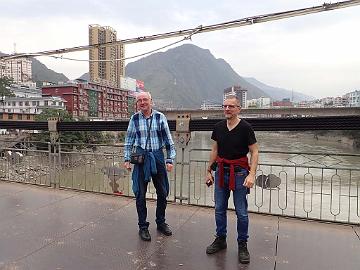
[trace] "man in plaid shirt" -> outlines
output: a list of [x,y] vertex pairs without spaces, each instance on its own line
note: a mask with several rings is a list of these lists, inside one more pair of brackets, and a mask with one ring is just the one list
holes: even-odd
[[[130,156],[134,146],[137,153],[143,153],[145,156],[144,163],[140,164],[135,164],[132,176],[133,184],[132,188],[136,198],[136,204],[138,216],[139,234],[142,240],[147,241],[151,241],[151,237],[148,229],[149,225],[147,221],[146,194],[148,184],[152,178],[157,195],[156,222],[158,231],[167,236],[172,235],[172,231],[165,222],[165,211],[167,203],[166,198],[169,192],[169,183],[167,173],[171,171],[176,154],[174,145],[165,115],[158,111],[152,109],[152,100],[149,92],[141,92],[136,97],[136,102],[140,111],[134,114],[130,119],[125,140],[124,151],[124,166],[127,170],[131,171]],[[167,156],[165,160],[163,149],[165,147]]]

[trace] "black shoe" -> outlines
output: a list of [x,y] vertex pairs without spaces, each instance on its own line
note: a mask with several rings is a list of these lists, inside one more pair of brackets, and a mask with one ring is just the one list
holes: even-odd
[[213,243],[206,248],[206,252],[207,254],[211,254],[215,253],[219,251],[227,248],[226,237],[227,236],[217,236]]
[[246,241],[242,241],[238,243],[238,258],[240,263],[242,264],[246,264],[250,263],[250,257],[249,252],[247,248],[247,243]]
[[151,241],[151,237],[149,232],[147,228],[143,229],[140,229],[139,232],[140,238],[144,241]]
[[162,224],[157,226],[157,230],[163,234],[167,236],[171,236],[172,234],[172,232],[168,225],[169,224],[164,223]]

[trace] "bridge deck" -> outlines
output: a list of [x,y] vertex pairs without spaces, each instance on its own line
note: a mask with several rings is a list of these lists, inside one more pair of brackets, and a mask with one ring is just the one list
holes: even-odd
[[173,229],[174,235],[170,237],[163,237],[155,229],[154,222],[155,202],[149,201],[150,232],[153,238],[150,243],[139,240],[137,232],[137,218],[134,200],[129,198],[44,188],[0,181],[0,269],[87,269],[222,269],[319,269],[339,269],[358,270],[360,265],[360,227],[322,223],[255,214],[251,214],[249,248],[251,255],[251,263],[247,267],[237,263],[235,216],[233,212],[229,213],[228,222],[229,226],[228,249],[212,256],[205,255],[205,248],[213,239],[214,224],[213,209],[173,204],[169,204],[167,212],[167,220]]

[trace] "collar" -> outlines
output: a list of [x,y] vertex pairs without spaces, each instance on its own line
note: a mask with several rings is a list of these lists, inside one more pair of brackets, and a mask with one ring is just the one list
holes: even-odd
[[141,118],[147,119],[151,118],[156,112],[156,110],[152,109],[151,113],[149,117],[146,117],[142,111],[139,111],[139,114],[143,117]]

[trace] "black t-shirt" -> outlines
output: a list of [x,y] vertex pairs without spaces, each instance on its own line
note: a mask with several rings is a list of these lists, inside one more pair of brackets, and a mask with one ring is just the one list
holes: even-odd
[[218,155],[219,157],[232,160],[233,159],[238,159],[247,155],[249,151],[249,146],[257,142],[254,131],[249,123],[242,118],[238,125],[230,131],[228,129],[226,120],[217,123],[214,128],[211,138],[212,139],[217,142],[218,148]]

